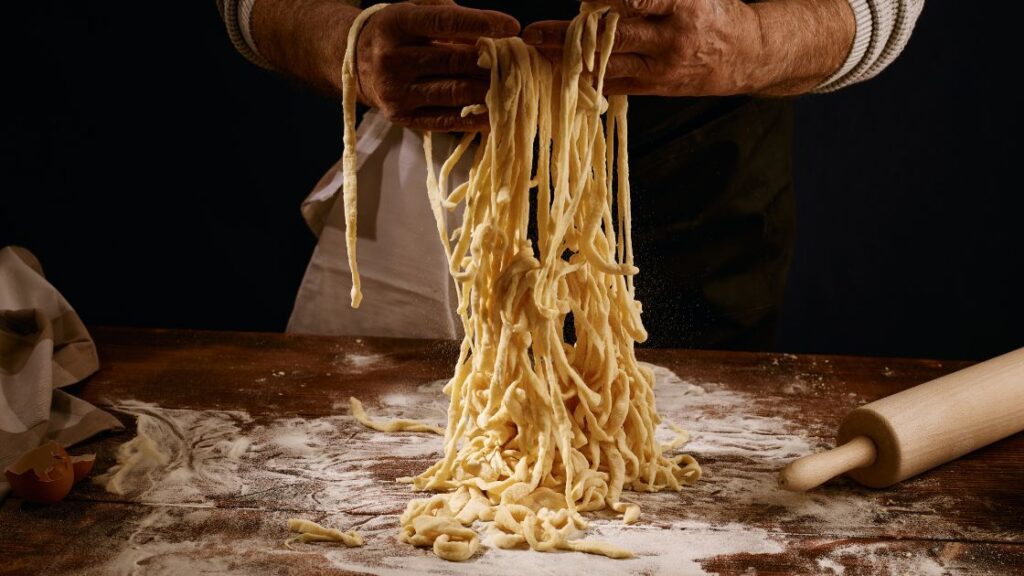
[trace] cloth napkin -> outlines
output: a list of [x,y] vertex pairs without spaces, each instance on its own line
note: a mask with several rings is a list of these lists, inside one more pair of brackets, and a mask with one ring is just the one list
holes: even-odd
[[[81,381],[98,370],[99,363],[94,343],[78,315],[56,289],[45,278],[40,262],[26,249],[15,247],[0,248],[0,470],[4,469],[23,453],[51,440],[67,447],[103,431],[123,428],[119,421],[108,413],[59,389]],[[5,496],[9,488],[0,474],[0,500]]]

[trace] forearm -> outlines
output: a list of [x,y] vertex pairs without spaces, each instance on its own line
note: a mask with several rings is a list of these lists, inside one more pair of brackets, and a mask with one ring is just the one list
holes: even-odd
[[758,63],[760,77],[758,93],[779,96],[800,94],[813,90],[842,66],[850,50],[856,31],[856,22],[848,0],[766,0],[749,5],[756,15],[760,36]]
[[348,30],[361,9],[341,0],[257,0],[252,12],[250,33],[259,52],[274,68],[331,97],[340,98],[341,72]]

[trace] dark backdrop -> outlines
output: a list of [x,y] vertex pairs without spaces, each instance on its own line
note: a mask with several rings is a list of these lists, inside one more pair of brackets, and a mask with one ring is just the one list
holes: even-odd
[[[341,152],[339,107],[246,63],[230,47],[212,2],[37,2],[8,10],[3,41],[5,66],[0,197],[0,244],[24,244],[40,257],[49,275],[89,324],[282,331],[314,240],[296,209],[304,195]],[[931,0],[903,57],[877,80],[830,95],[800,99],[795,153],[799,212],[798,242],[777,347],[787,351],[981,358],[1024,345],[1021,208],[1016,142],[1017,96],[1006,85],[1019,69],[1006,22],[987,11]]]

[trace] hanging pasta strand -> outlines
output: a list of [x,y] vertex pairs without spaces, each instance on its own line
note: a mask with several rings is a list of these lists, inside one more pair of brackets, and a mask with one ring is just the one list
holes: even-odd
[[[430,134],[425,135],[428,197],[459,299],[458,312],[465,334],[453,375],[444,390],[450,396],[443,457],[421,474],[408,480],[415,489],[441,492],[431,497],[412,500],[400,520],[402,541],[431,548],[442,558],[465,561],[481,547],[478,534],[468,526],[478,520],[490,523],[489,534],[492,545],[505,548],[526,545],[537,551],[572,550],[626,559],[631,553],[608,544],[575,539],[587,525],[582,513],[610,508],[632,523],[641,515],[637,505],[621,500],[623,490],[643,491],[678,490],[699,480],[700,468],[691,456],[667,457],[654,435],[658,423],[651,371],[637,363],[634,344],[647,338],[635,293],[628,170],[626,97],[603,97],[604,71],[611,53],[618,16],[605,7],[585,2],[568,29],[562,64],[556,76],[549,62],[517,38],[479,40],[479,65],[491,72],[485,107],[468,107],[463,114],[487,112],[490,130],[465,136],[438,174],[433,170]],[[466,182],[446,197],[448,174],[478,137],[480,141]],[[449,234],[445,211],[461,210],[462,224]],[[564,341],[567,324],[575,335],[573,343]]]

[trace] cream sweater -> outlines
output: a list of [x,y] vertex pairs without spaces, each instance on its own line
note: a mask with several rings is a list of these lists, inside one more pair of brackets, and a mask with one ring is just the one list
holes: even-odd
[[[814,92],[830,92],[874,77],[896,59],[908,42],[916,22],[923,8],[925,0],[848,0],[856,18],[856,33],[852,47],[844,64],[832,75],[815,88]],[[255,0],[215,0],[224,20],[230,40],[242,55],[257,65],[270,69],[270,64],[260,54],[250,34],[250,18]]]
[[856,32],[852,48],[843,66],[814,90],[816,92],[830,92],[874,77],[894,61],[908,43],[917,20],[924,6],[925,0],[848,0],[855,15],[856,23]]

